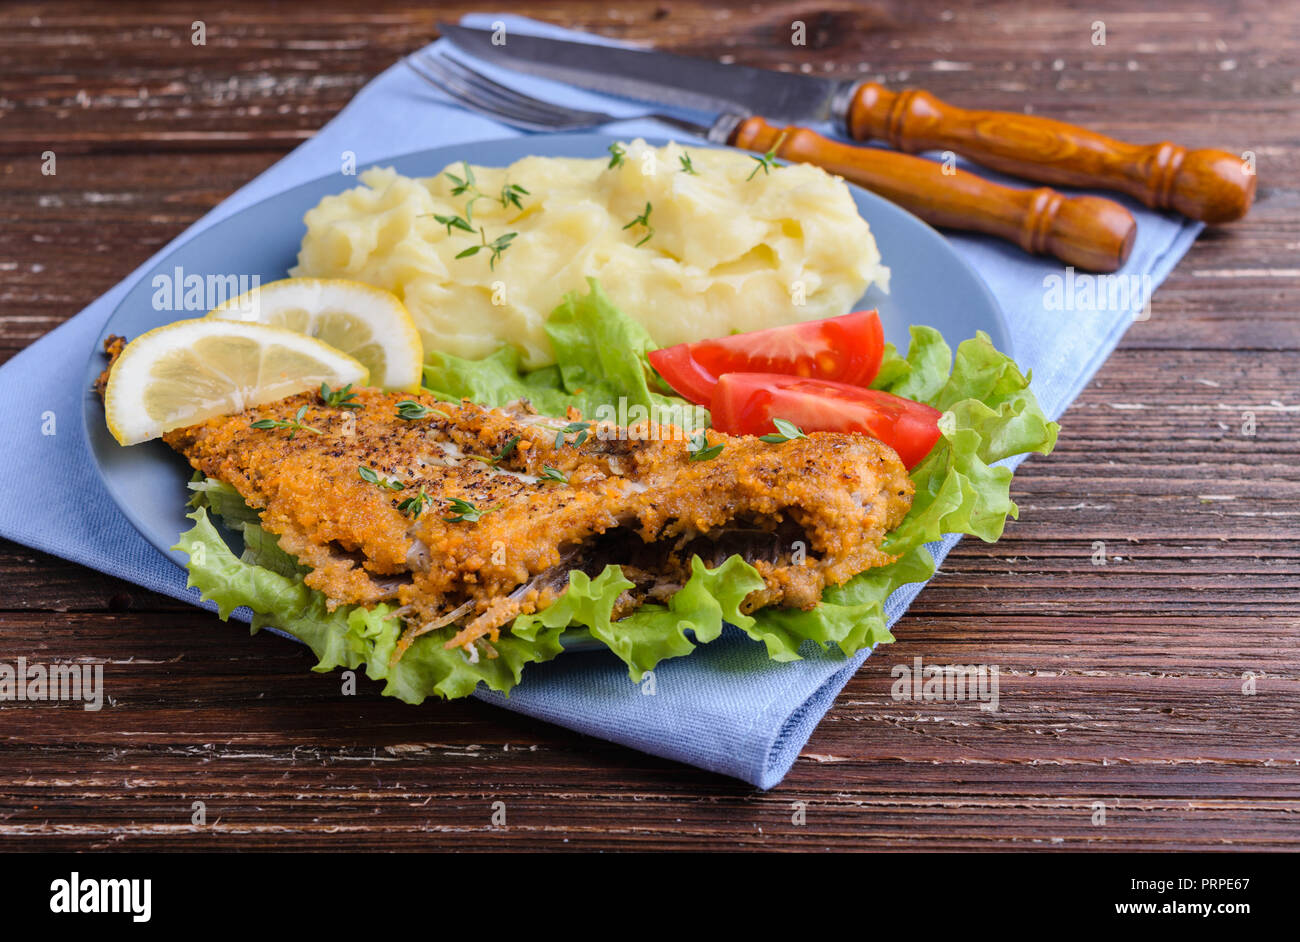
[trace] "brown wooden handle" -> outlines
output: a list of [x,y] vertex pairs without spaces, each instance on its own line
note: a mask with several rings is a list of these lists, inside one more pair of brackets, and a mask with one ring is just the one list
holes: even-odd
[[980,164],[1018,177],[1061,185],[1112,189],[1135,197],[1152,208],[1171,209],[1189,217],[1210,223],[1224,223],[1244,217],[1254,199],[1257,177],[1245,167],[1242,159],[1220,150],[1188,150],[1168,142],[1144,146],[1124,143],[1064,122],[1008,112],[966,110],[946,104],[924,90],[908,89],[896,94],[875,83],[864,83],[855,90],[846,115],[849,133],[856,141],[879,139],[904,152],[950,150]]
[[1050,189],[1020,190],[996,184],[954,167],[887,150],[835,142],[803,127],[775,128],[759,117],[748,118],[737,127],[730,143],[759,154],[774,150],[780,158],[817,165],[899,204],[931,224],[995,235],[1020,245],[1027,252],[1052,255],[1079,268],[1102,272],[1115,271],[1128,257],[1136,232],[1136,221],[1126,209],[1113,201],[1091,196],[1066,197]]

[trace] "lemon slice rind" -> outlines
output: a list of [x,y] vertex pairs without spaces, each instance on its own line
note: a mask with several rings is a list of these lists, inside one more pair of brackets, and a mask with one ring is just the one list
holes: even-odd
[[349,384],[366,385],[369,371],[358,360],[316,339],[296,332],[260,324],[206,318],[174,322],[144,333],[126,345],[110,371],[104,397],[106,422],[111,434],[122,445],[136,444],[158,437],[168,431],[317,388],[324,382],[335,388]]
[[358,359],[370,370],[372,385],[388,390],[416,391],[420,386],[424,347],[411,315],[395,294],[369,284],[342,279],[299,278],[284,279],[264,284],[215,308],[207,317],[247,323],[259,323],[297,331],[316,338]]

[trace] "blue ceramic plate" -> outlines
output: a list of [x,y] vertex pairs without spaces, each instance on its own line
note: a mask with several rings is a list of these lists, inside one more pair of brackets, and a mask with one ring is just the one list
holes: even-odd
[[[1012,355],[1010,338],[999,307],[984,283],[937,232],[901,208],[869,192],[849,186],[862,216],[868,221],[886,264],[892,269],[889,295],[873,286],[857,307],[879,309],[887,340],[906,350],[909,324],[937,327],[952,345],[983,329],[1000,350]],[[324,197],[357,186],[356,177],[334,174],[301,185],[257,203],[212,226],[169,253],[134,286],[108,320],[99,343],[89,354],[83,387],[89,389],[104,366],[102,339],[111,333],[131,338],[167,322],[204,316],[206,310],[158,311],[153,303],[155,274],[170,276],[178,267],[187,275],[257,275],[263,284],[287,276],[305,232],[303,215]],[[84,403],[84,422],[89,448],[109,493],[129,520],[151,544],[183,566],[185,555],[169,549],[192,523],[184,517],[191,471],[186,460],[159,441],[123,448],[107,432],[99,397],[89,394]],[[429,176],[462,159],[478,165],[503,166],[529,155],[561,157],[604,157],[615,138],[589,134],[520,137],[427,150],[379,162],[411,177]]]

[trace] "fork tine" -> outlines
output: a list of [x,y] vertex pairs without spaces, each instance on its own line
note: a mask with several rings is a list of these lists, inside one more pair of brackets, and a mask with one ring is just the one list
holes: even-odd
[[404,61],[413,72],[461,106],[493,118],[524,118],[523,114],[513,112],[503,113],[503,109],[486,107],[478,102],[478,97],[457,78],[450,74],[436,61],[412,57],[408,57]]
[[505,118],[537,124],[549,128],[570,126],[569,115],[551,109],[531,107],[521,102],[480,89],[472,79],[458,75],[453,71],[445,68],[445,62],[432,65],[426,63],[426,67],[431,67],[436,74],[442,76],[444,82],[465,101]]
[[421,61],[469,103],[498,115],[505,119],[549,129],[566,128],[590,124],[593,119],[587,115],[578,115],[558,106],[552,106],[501,86],[474,71],[446,57],[422,56]]
[[488,105],[481,102],[479,96],[466,87],[463,82],[450,75],[435,62],[418,62],[408,58],[403,61],[421,78],[452,98],[455,102],[470,110],[526,130],[537,131],[553,130],[552,124],[539,121],[535,115],[530,115],[514,109],[506,109],[496,105]]
[[438,61],[425,61],[420,64],[425,80],[432,82],[459,104],[481,114],[526,129],[536,131],[554,130],[559,123],[554,116],[538,113],[534,110],[504,104],[500,101],[488,100],[465,81],[448,71]]
[[477,85],[474,78],[481,78],[484,83],[497,84],[464,66],[470,76],[462,76],[448,68],[443,58],[426,55],[405,58],[406,64],[423,79],[441,90],[466,108],[527,130],[540,131],[585,127],[594,123],[587,117],[590,113],[581,115],[585,120],[577,121],[565,110],[510,91],[503,86],[497,85],[501,92],[494,95]]
[[[525,111],[539,112],[566,123],[598,124],[613,120],[612,116],[601,112],[572,108],[536,98],[499,83],[452,56],[444,55],[437,58],[447,71],[461,79],[469,86],[507,107]],[[426,55],[426,59],[434,57]]]
[[[418,54],[404,60],[412,70],[468,109],[528,130],[578,130],[623,119],[600,111],[570,108],[532,97],[495,81],[454,57],[440,54]],[[727,122],[734,116],[726,115],[712,125],[704,125],[672,115],[656,112],[645,112],[635,117],[651,118],[687,133],[724,144],[739,121]]]

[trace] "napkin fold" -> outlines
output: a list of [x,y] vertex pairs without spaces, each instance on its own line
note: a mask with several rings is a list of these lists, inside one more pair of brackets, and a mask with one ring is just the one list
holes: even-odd
[[[337,170],[343,151],[353,151],[359,168],[433,146],[512,136],[520,133],[452,105],[398,62],[373,80],[315,136],[224,201],[104,296],[0,367],[0,395],[8,405],[0,414],[0,536],[197,604],[197,592],[185,588],[185,572],[145,541],[119,512],[101,483],[85,446],[81,425],[82,370],[106,320],[132,284],[164,254],[222,218],[281,190]],[[842,687],[867,657],[826,653],[788,664],[772,663],[761,646],[733,629],[688,657],[665,662],[656,669],[654,689],[630,683],[622,663],[601,653],[571,654],[528,669],[524,683],[508,697],[481,692],[484,700],[585,733],[770,788],[780,782]],[[1067,278],[1060,265],[991,239],[951,234],[953,247],[983,276],[1007,315],[1020,367],[1032,369],[1035,391],[1049,417],[1059,417],[1109,355],[1137,313],[1134,309],[1066,311],[1048,300],[1054,277]],[[1124,201],[1139,220],[1137,243],[1120,275],[1135,276],[1152,291],[1188,249],[1202,226]],[[632,115],[640,106],[530,77],[525,88],[541,98]],[[464,18],[465,25],[487,28],[500,21],[510,31],[597,42],[609,41],[514,16],[478,14]],[[614,134],[687,138],[653,121],[623,120],[602,129]],[[899,588],[885,607],[891,625],[904,613],[923,585]],[[956,543],[955,536],[931,547],[938,563]],[[521,82],[520,76],[483,66],[504,83]],[[26,498],[38,481],[40,501]],[[818,130],[841,137],[839,130],[825,125]]]

